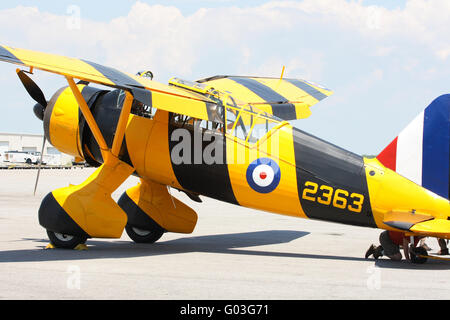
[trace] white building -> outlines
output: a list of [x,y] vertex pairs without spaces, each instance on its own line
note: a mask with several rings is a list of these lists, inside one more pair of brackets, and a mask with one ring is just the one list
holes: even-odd
[[[41,152],[42,148],[43,139],[43,135],[33,134],[7,133],[0,133],[0,162],[4,161],[3,157],[4,153],[8,151],[39,152]],[[45,146],[44,153],[44,162],[48,164],[57,165],[66,165],[71,164],[74,159],[74,157],[64,154],[60,152],[47,141]]]

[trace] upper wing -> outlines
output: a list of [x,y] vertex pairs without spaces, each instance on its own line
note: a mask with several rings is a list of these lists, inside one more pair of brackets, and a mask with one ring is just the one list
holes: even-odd
[[217,76],[209,78],[203,79],[196,81],[218,90],[230,93],[233,97],[240,101],[251,104],[259,109],[284,120],[290,120],[306,118],[311,115],[310,107],[334,93],[333,92],[320,86],[303,80],[256,77],[228,76]]
[[4,46],[0,46],[0,60],[18,65],[30,67],[90,82],[131,91],[135,99],[146,105],[171,112],[178,113],[205,120],[212,120],[216,117],[214,113],[215,107],[215,103],[203,96],[153,81],[147,78],[136,76],[108,67],[84,60],[49,54],[28,50],[20,49]]

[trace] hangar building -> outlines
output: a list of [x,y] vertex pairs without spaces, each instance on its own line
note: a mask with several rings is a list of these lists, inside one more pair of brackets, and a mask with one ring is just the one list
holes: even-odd
[[[43,135],[36,134],[16,133],[0,133],[0,162],[3,161],[3,156],[5,152],[11,151],[34,152],[41,152],[42,148],[43,139]],[[48,159],[46,160],[54,164],[65,165],[72,162],[75,159],[71,156],[67,155],[60,152],[47,141],[44,151],[44,157]]]

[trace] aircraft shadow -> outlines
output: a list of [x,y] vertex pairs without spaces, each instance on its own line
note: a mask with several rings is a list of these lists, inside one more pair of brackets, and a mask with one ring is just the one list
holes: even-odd
[[375,266],[382,268],[389,269],[397,269],[420,270],[450,270],[450,261],[438,260],[430,259],[424,264],[416,264],[410,263],[405,260],[399,261],[393,261],[387,258],[385,259],[380,259],[375,261]]
[[163,239],[154,244],[138,244],[131,241],[126,241],[120,240],[114,241],[88,240],[87,244],[89,249],[88,251],[65,250],[60,249],[50,250],[42,250],[48,243],[48,239],[23,239],[20,241],[31,241],[45,244],[33,249],[13,250],[0,252],[0,263],[13,262],[61,261],[68,260],[77,260],[111,258],[126,258],[174,254],[194,252],[221,253],[288,257],[297,255],[292,253],[284,253],[265,251],[255,251],[235,248],[245,248],[286,243],[293,241],[309,234],[308,232],[284,230],[272,230],[270,231],[264,231],[230,234],[180,238],[179,239],[164,241]]
[[[307,235],[309,232],[286,230],[263,231],[242,233],[180,238],[167,241],[161,241],[151,245],[134,243],[130,241],[108,241],[88,240],[88,251],[61,250],[43,250],[44,245],[31,249],[4,251],[0,252],[0,263],[77,260],[112,258],[124,258],[152,256],[196,252],[201,252],[240,255],[267,256],[275,257],[317,259],[348,260],[365,261],[362,258],[320,255],[270,251],[258,251],[245,248],[287,243]],[[32,241],[48,244],[48,239],[24,239],[21,241]]]
[[[89,251],[64,250],[60,249],[50,250],[42,250],[48,243],[47,239],[24,239],[20,241],[31,241],[44,244],[38,246],[34,249],[13,250],[0,252],[0,263],[23,262],[63,261],[80,260],[91,260],[98,259],[143,257],[163,255],[170,255],[182,253],[197,252],[255,256],[266,256],[284,258],[317,259],[351,261],[371,261],[360,257],[308,254],[298,253],[247,249],[260,246],[287,243],[308,235],[309,232],[286,230],[272,230],[252,232],[192,237],[188,237],[165,241],[163,239],[154,244],[138,244],[131,241],[118,240],[114,241],[88,240]],[[379,260],[375,262],[377,266],[383,268],[436,269],[450,269],[450,264],[443,261],[431,261],[424,265],[414,265],[386,260]]]

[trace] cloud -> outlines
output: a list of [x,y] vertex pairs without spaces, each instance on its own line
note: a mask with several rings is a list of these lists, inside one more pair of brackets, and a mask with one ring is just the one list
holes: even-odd
[[442,49],[437,52],[438,57],[442,60],[446,60],[450,55],[450,46],[446,48],[444,48]]
[[380,6],[364,6],[361,2],[340,0],[306,0],[302,1],[280,1],[268,3],[265,7],[272,10],[284,9],[292,15],[302,12],[319,17],[326,18],[329,22],[354,31],[369,37],[373,40],[381,40],[394,37],[411,40],[429,46],[440,56],[444,55],[449,44],[449,38],[444,36],[450,29],[450,20],[448,16],[450,9],[450,1],[444,0],[409,0],[406,4],[404,9],[397,9],[389,10]]
[[[436,56],[445,60],[450,53],[448,37],[442,37],[450,28],[450,20],[446,18],[450,8],[450,2],[445,0],[435,0],[432,5],[426,0],[409,0],[404,9],[388,10],[378,6],[364,6],[361,2],[338,0],[306,0],[302,1],[275,1],[251,8],[228,7],[222,8],[202,8],[187,17],[177,8],[172,6],[150,5],[137,1],[126,15],[104,23],[81,19],[80,29],[67,28],[73,19],[71,15],[61,16],[50,14],[31,7],[20,7],[0,11],[0,34],[3,41],[35,49],[88,58],[130,70],[139,70],[143,68],[155,68],[164,73],[174,73],[190,76],[199,65],[209,63],[204,58],[227,59],[227,65],[234,63],[234,70],[267,70],[273,61],[286,59],[290,48],[274,48],[271,43],[289,43],[292,48],[308,48],[308,39],[302,29],[318,27],[317,33],[326,33],[331,28],[366,37],[380,45],[372,49],[376,56],[386,56],[394,50],[389,41],[400,38],[404,41],[413,41],[431,48]],[[319,74],[323,64],[290,55],[283,63],[291,62],[300,71],[305,71],[305,67],[297,67],[302,64],[307,65],[313,63],[318,71],[306,70],[307,75]],[[296,42],[296,34],[300,35],[302,43]],[[308,49],[309,53],[316,54],[313,49]],[[28,21],[18,25],[17,21]],[[268,56],[265,60],[260,56]]]
[[[445,36],[450,28],[450,0],[409,0],[404,7],[390,10],[380,6],[366,6],[362,1],[328,0],[305,0],[301,1],[273,1],[252,7],[223,4],[220,8],[199,8],[186,15],[177,7],[165,5],[151,5],[137,1],[128,12],[109,21],[96,21],[84,18],[82,9],[78,18],[76,7],[62,15],[51,14],[32,7],[18,7],[0,11],[0,38],[3,44],[86,59],[133,73],[145,69],[153,70],[158,81],[165,82],[173,75],[193,80],[218,74],[240,74],[278,77],[283,66],[287,67],[285,76],[310,80],[334,89],[336,95],[315,107],[314,115],[318,115],[302,122],[303,126],[323,131],[344,120],[345,116],[355,111],[378,110],[373,113],[369,125],[357,121],[341,130],[330,130],[329,136],[335,141],[351,130],[365,131],[380,121],[386,122],[384,117],[393,103],[397,109],[404,104],[404,112],[409,118],[438,92],[449,90],[446,85],[450,68],[450,39]],[[1,76],[0,84],[4,90],[14,91],[9,77]],[[21,92],[6,102],[17,105],[23,95],[22,88]],[[56,87],[55,83],[43,77],[42,86],[50,88]],[[381,134],[387,142],[392,136],[386,129]],[[366,142],[362,141],[353,148],[364,148]],[[323,123],[327,116],[325,112],[332,115],[329,122]],[[6,117],[0,126],[10,121]],[[409,107],[418,103],[416,109]]]

